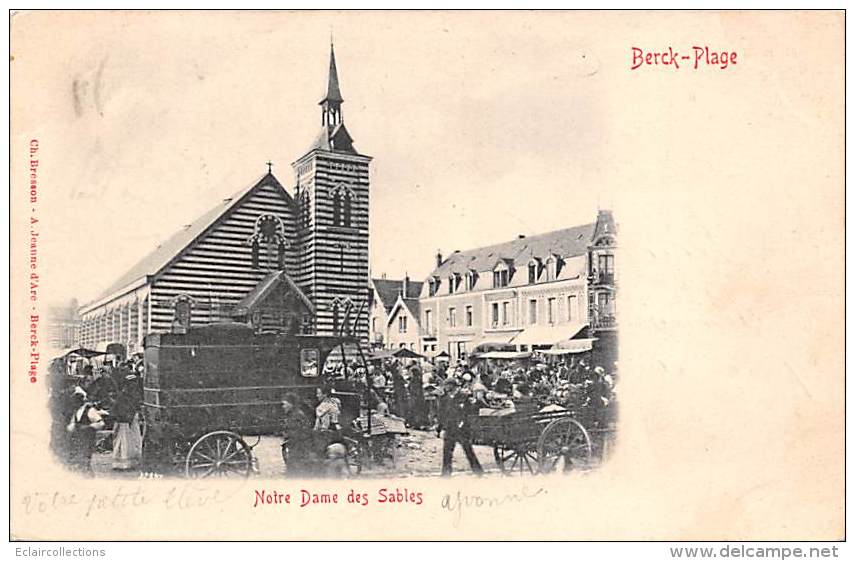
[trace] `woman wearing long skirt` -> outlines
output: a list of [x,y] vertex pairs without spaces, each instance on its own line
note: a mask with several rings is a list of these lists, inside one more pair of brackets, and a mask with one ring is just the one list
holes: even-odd
[[115,422],[113,437],[113,470],[130,470],[135,468],[139,465],[142,454],[142,438],[139,420],[139,411],[142,400],[142,388],[140,378],[133,372],[125,371],[114,410]]

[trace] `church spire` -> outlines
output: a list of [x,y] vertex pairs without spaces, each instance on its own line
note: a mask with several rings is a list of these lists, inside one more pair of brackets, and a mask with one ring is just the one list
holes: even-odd
[[337,125],[343,122],[341,107],[343,101],[340,90],[335,59],[334,48],[331,38],[330,49],[330,58],[328,80],[326,95],[321,101],[322,111],[322,125]]

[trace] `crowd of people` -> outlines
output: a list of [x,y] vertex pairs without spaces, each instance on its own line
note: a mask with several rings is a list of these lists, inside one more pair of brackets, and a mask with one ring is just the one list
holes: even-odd
[[68,357],[60,357],[51,363],[50,407],[52,417],[51,446],[55,454],[73,470],[88,475],[92,475],[92,457],[99,443],[99,436],[111,441],[113,470],[132,470],[140,465],[142,454],[142,435],[140,427],[142,399],[142,362],[138,358],[121,361],[113,357],[97,361],[82,359],[71,362]]
[[406,419],[407,427],[435,431],[444,438],[442,475],[450,474],[454,448],[460,444],[473,470],[478,474],[483,471],[472,448],[468,419],[482,410],[508,409],[515,410],[541,408],[552,404],[571,410],[588,428],[606,427],[614,418],[616,410],[617,364],[608,371],[602,366],[592,366],[587,359],[563,360],[537,355],[530,358],[511,362],[482,360],[462,361],[452,365],[442,362],[432,364],[417,360],[386,359],[372,362],[364,369],[355,362],[329,367],[324,373],[330,381],[345,380],[369,396],[367,403],[380,414],[391,414]]

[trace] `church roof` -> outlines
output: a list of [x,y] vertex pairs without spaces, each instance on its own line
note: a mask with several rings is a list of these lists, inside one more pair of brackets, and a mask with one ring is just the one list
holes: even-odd
[[314,315],[314,308],[311,302],[289,276],[282,270],[278,270],[270,273],[266,276],[239,302],[231,313],[232,316],[243,316],[248,315],[260,304],[266,299],[279,284],[284,282],[297,296],[310,312]]
[[257,189],[264,185],[272,184],[280,189],[283,196],[291,203],[292,199],[272,173],[267,173],[257,182],[239,191],[231,197],[224,200],[192,222],[176,232],[139,261],[122,275],[96,298],[84,307],[85,308],[118,292],[122,289],[142,279],[156,275],[163,270],[199,238],[215,226]]
[[[387,313],[391,311],[403,289],[403,280],[392,280],[380,278],[371,279],[376,292]],[[408,283],[407,294],[403,296],[406,298],[417,298],[421,292],[423,283],[421,282],[409,280]]]
[[359,155],[353,146],[353,140],[343,123],[333,125],[324,125],[312,144],[308,149],[306,153],[316,150],[320,150],[332,152],[344,152]]
[[331,43],[330,48],[330,62],[328,80],[327,90],[325,98],[320,103],[322,104],[327,101],[340,103],[344,101],[341,95],[333,46]]
[[526,266],[533,257],[545,260],[551,253],[565,258],[585,254],[593,236],[596,223],[589,223],[533,236],[523,237],[499,244],[454,253],[442,262],[440,266],[434,269],[430,276],[445,277],[452,273],[466,274],[470,269],[480,273],[491,271],[500,260],[504,260],[518,269]]

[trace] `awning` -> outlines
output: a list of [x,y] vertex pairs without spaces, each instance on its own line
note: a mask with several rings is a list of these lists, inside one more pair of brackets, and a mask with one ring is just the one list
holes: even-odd
[[476,342],[472,350],[474,352],[478,352],[478,348],[484,351],[495,350],[494,347],[499,347],[511,345],[511,340],[516,336],[518,332],[512,332],[508,333],[502,333],[486,335]]
[[592,350],[593,343],[597,338],[581,338],[579,339],[572,339],[561,341],[554,346],[552,350],[560,350],[569,351],[572,353],[577,353],[586,352]]
[[569,340],[581,331],[588,324],[584,323],[570,323],[568,324],[554,325],[550,326],[546,325],[533,325],[526,328],[516,337],[511,342],[516,345],[554,345],[562,341]]
[[491,351],[478,354],[477,358],[482,359],[499,359],[512,360],[529,358],[532,354],[529,352],[505,351]]

